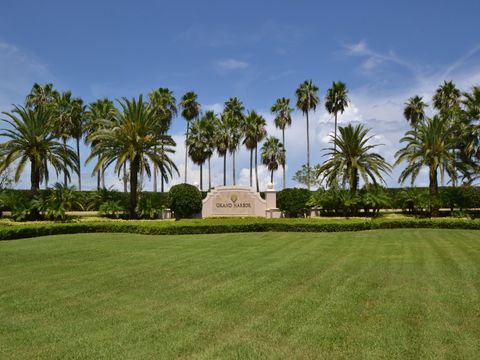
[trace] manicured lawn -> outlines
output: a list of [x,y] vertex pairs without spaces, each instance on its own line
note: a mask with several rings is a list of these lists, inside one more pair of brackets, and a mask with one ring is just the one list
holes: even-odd
[[127,359],[188,358],[248,359],[265,358],[339,358],[350,359],[395,358],[400,359],[451,358],[480,359],[480,231],[422,229],[414,230],[400,229],[342,233],[261,233],[171,236],[151,236],[127,234],[84,234],[56,236],[0,242],[0,359],[59,358],[123,358]]

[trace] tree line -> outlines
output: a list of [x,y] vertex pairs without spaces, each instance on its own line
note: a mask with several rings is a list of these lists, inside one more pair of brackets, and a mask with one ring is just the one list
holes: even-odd
[[[15,105],[10,112],[3,112],[5,125],[0,135],[7,140],[0,146],[1,167],[2,171],[15,163],[14,179],[18,181],[26,166],[30,166],[31,193],[36,195],[42,183],[48,188],[49,169],[53,169],[58,177],[62,173],[65,187],[70,183],[74,174],[78,176],[78,189],[82,189],[80,147],[82,140],[91,147],[91,151],[85,162],[94,162],[93,175],[97,176],[97,189],[105,188],[105,172],[110,166],[123,181],[124,191],[130,191],[129,215],[134,218],[139,188],[145,175],[153,179],[153,191],[157,191],[159,176],[160,192],[179,170],[172,159],[177,144],[169,133],[172,122],[179,112],[186,121],[184,182],[188,181],[188,159],[200,167],[200,187],[203,191],[203,166],[208,165],[208,190],[211,186],[211,158],[215,152],[223,159],[223,185],[227,184],[227,154],[231,157],[232,181],[236,185],[236,154],[243,145],[250,153],[249,185],[258,189],[258,153],[270,172],[270,182],[277,168],[282,168],[284,189],[286,182],[286,157],[285,131],[291,125],[293,109],[289,99],[284,97],[277,99],[271,108],[275,126],[282,131],[282,140],[267,134],[265,118],[253,110],[246,111],[243,103],[236,97],[228,98],[220,115],[210,111],[203,112],[196,93],[192,91],[186,93],[177,101],[172,91],[166,88],[155,89],[145,98],[141,95],[134,99],[121,98],[115,103],[107,97],[88,104],[68,91],[60,92],[51,84],[34,84],[23,105]],[[423,167],[429,168],[430,192],[432,196],[438,195],[438,176],[448,175],[454,187],[459,180],[471,182],[478,177],[480,153],[479,139],[480,87],[474,87],[471,92],[462,92],[451,82],[446,82],[437,89],[432,101],[435,115],[427,118],[425,111],[427,105],[420,96],[411,97],[405,105],[404,115],[412,127],[400,141],[405,146],[397,152],[395,165],[406,162],[406,166],[398,180],[403,183],[409,177],[413,183]],[[315,166],[310,165],[310,149],[309,116],[320,105],[319,88],[310,80],[300,84],[295,93],[297,107],[304,115],[306,122],[306,147],[307,162],[302,174],[295,176],[309,188],[315,182],[333,188],[347,188],[356,193],[361,179],[365,184],[384,182],[383,176],[391,171],[391,167],[380,154],[376,153],[369,130],[362,125],[337,127],[338,116],[349,106],[348,90],[344,82],[334,82],[325,95],[324,105],[335,121],[326,162]],[[75,140],[75,149],[69,145],[69,140]]]

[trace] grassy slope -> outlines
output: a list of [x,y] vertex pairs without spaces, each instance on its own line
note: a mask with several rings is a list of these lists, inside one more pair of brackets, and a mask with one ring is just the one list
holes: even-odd
[[426,230],[396,230],[349,233],[281,233],[200,235],[167,237],[118,234],[65,235],[0,243],[0,358],[173,358],[387,358],[480,358],[480,237],[476,231]]

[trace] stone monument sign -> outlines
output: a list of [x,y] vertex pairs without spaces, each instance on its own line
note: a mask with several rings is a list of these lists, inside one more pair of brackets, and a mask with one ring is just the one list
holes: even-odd
[[202,212],[202,218],[211,217],[245,217],[249,216],[260,217],[273,217],[270,214],[272,210],[276,210],[276,192],[272,189],[266,190],[266,200],[262,199],[259,193],[255,192],[252,188],[244,186],[220,186],[209,192],[207,196],[203,201]]

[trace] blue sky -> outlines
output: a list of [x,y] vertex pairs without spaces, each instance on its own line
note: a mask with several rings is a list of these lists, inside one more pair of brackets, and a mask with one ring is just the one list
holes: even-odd
[[[104,96],[112,98],[137,96],[159,87],[170,87],[178,98],[189,89],[197,92],[204,109],[221,110],[221,105],[229,96],[238,96],[247,108],[261,111],[269,122],[269,133],[279,135],[272,125],[269,109],[277,97],[293,97],[296,86],[305,79],[311,79],[320,87],[321,105],[311,119],[312,163],[322,162],[322,149],[327,146],[329,132],[333,129],[333,120],[324,110],[323,96],[333,80],[343,80],[350,89],[351,106],[340,120],[340,125],[350,122],[364,122],[377,136],[372,140],[384,144],[380,150],[390,161],[399,147],[398,140],[407,128],[402,112],[403,103],[412,95],[419,94],[429,99],[437,86],[444,80],[454,80],[463,91],[480,84],[480,37],[477,27],[480,11],[480,1],[342,1],[332,2],[310,1],[74,1],[39,1],[3,0],[0,13],[0,111],[10,111],[12,103],[22,103],[33,82],[53,82],[60,91],[68,89],[88,102]],[[293,187],[292,175],[306,161],[305,122],[300,113],[295,113],[293,127],[287,131],[288,183]],[[184,119],[176,118],[171,131],[179,145],[175,159],[182,170]],[[241,183],[247,183],[248,154],[243,150],[239,153],[240,169],[238,176]],[[221,182],[221,162],[214,161],[214,185]],[[94,187],[89,165],[82,174],[87,187]],[[190,182],[198,181],[198,169],[190,164]],[[386,181],[396,187],[400,167]],[[106,184],[117,187],[119,181],[110,175]],[[28,174],[25,175],[18,187],[28,186]],[[266,171],[261,169],[262,185],[267,181]],[[279,185],[281,176],[279,171],[274,181]],[[426,183],[425,177],[420,177],[419,184]],[[88,152],[86,148],[82,152],[84,159]]]

